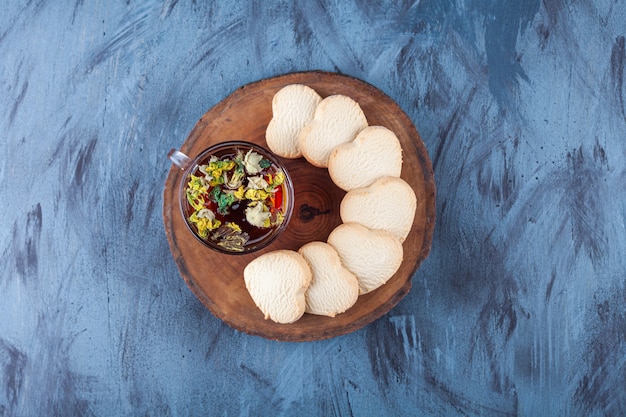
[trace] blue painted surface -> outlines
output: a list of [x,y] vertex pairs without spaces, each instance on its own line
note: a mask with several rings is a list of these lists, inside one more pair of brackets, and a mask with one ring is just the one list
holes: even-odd
[[[626,4],[621,0],[500,2],[496,0],[391,2],[313,2],[89,1],[5,1],[0,19],[0,338],[0,416],[262,415],[291,416],[626,416]],[[327,341],[295,344],[274,342],[236,332],[211,315],[186,288],[169,253],[161,219],[162,187],[169,168],[165,152],[180,145],[201,114],[243,84],[279,74],[312,69],[336,71],[364,79],[395,99],[415,123],[432,157],[438,188],[437,221],[431,254],[413,278],[413,291],[387,315],[360,331]]]

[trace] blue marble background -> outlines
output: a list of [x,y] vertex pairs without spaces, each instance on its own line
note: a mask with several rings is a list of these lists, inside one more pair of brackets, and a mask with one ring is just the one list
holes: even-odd
[[[0,29],[0,416],[566,416],[626,416],[626,4],[620,0],[563,1],[429,0],[386,2],[312,0],[247,2],[179,0],[153,1],[3,1]],[[414,276],[411,293],[391,312],[362,330],[334,339],[310,343],[281,343],[239,333],[212,316],[185,286],[170,255],[161,215],[163,185],[168,171],[167,150],[179,146],[201,115],[241,85],[278,74],[312,69],[340,72],[365,80],[394,98],[416,124],[431,155],[437,182],[437,221],[431,254]]]

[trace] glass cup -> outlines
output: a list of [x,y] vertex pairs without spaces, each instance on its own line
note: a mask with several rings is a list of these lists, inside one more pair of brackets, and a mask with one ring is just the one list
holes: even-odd
[[[279,158],[268,150],[256,144],[244,141],[229,141],[216,144],[204,150],[193,159],[176,149],[169,150],[168,158],[184,172],[179,191],[180,210],[187,226],[195,238],[205,246],[218,252],[228,254],[246,254],[265,248],[277,238],[286,228],[293,212],[294,190],[292,179]],[[262,156],[263,162],[250,170],[255,171],[264,166],[261,172],[250,172],[246,160],[238,176],[233,175],[233,170],[223,169],[226,173],[223,179],[215,180],[218,171],[211,171],[212,176],[207,173],[208,169],[203,167],[209,164],[211,158],[219,160],[237,160],[236,166],[241,166],[241,156],[245,157],[250,151]],[[275,219],[280,216],[283,220],[269,226],[261,223],[265,217]],[[201,202],[193,197],[200,183],[206,192],[202,192]],[[282,183],[272,187],[271,183],[276,181],[275,173],[283,173]],[[236,194],[235,202],[225,206],[232,198],[228,199],[228,194]],[[208,218],[209,222],[198,221],[198,217]],[[258,189],[269,191],[264,194],[257,194]],[[259,184],[259,177],[266,181]],[[270,194],[269,198],[258,197]],[[247,190],[253,195],[248,198]],[[262,202],[262,209],[256,206]],[[195,178],[195,188],[191,182]],[[215,184],[220,181],[226,184]],[[252,154],[253,167],[255,161]],[[262,188],[265,183],[268,187]],[[240,198],[245,193],[246,197]]]

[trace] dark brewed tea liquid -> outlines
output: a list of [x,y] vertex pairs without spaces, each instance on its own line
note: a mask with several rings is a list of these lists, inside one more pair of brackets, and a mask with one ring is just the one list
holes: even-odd
[[[229,212],[225,215],[221,214],[216,210],[212,210],[215,214],[216,219],[221,221],[222,224],[229,222],[237,224],[243,232],[249,234],[249,239],[245,246],[257,243],[272,234],[279,225],[266,228],[260,228],[249,223],[246,219],[245,211],[248,203],[244,200],[235,203],[229,208]],[[221,160],[234,159],[236,155],[236,150],[230,149],[224,149],[206,157],[198,163],[190,175],[201,176],[205,175],[199,171],[199,166],[208,164],[211,156],[215,156]],[[185,199],[184,206],[187,220],[193,214],[194,210]],[[278,169],[272,162],[271,166],[262,171],[267,174],[275,175]],[[284,207],[286,195],[284,188],[285,184],[280,184],[280,192],[282,199],[280,208]],[[244,154],[250,149],[240,149]],[[242,185],[247,186],[247,178]],[[197,232],[194,226],[190,226]],[[209,231],[209,240],[211,235]]]
[[236,203],[231,206],[230,212],[226,215],[221,215],[216,212],[216,218],[222,221],[222,225],[226,222],[231,222],[235,223],[241,227],[242,231],[249,235],[249,240],[247,244],[252,244],[261,240],[272,233],[277,226],[266,228],[259,228],[247,222],[245,213],[246,205],[245,203]]

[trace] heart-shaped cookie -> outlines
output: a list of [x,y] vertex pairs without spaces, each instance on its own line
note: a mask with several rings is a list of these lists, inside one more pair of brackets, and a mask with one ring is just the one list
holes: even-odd
[[305,295],[306,301],[306,307],[305,312],[310,314],[323,315],[331,317],[344,312],[356,303],[359,293],[359,286],[358,281],[354,274],[344,268],[337,252],[331,245],[323,242],[315,241],[304,245],[298,251],[307,261],[311,267],[312,275],[311,283]]
[[328,171],[332,180],[337,186],[346,191],[371,185],[377,179],[384,176],[400,177],[402,167],[402,147],[396,135],[390,130],[382,126],[368,126],[359,133],[353,141],[339,145],[330,154],[328,164]]
[[353,273],[359,282],[360,294],[365,294],[374,290],[387,282],[399,268],[403,259],[403,251],[402,244],[396,236],[389,232],[382,230],[371,230],[357,223],[345,223],[336,227],[330,234],[327,241],[337,252],[344,267]]
[[300,132],[298,136],[298,142],[302,153],[306,160],[313,165],[322,168],[327,168],[330,153],[339,145],[352,141],[361,130],[368,126],[367,120],[359,104],[349,97],[337,94],[326,97],[317,105],[313,118]]
[[301,129],[312,120],[316,107],[322,99],[315,90],[307,86],[299,84],[291,84],[282,88],[273,96],[272,103],[272,118],[269,123],[266,130],[266,142],[271,151],[280,156],[287,158],[300,158],[302,155],[298,142],[298,135]]
[[411,229],[415,215],[417,203],[415,192],[410,185],[400,178],[387,176],[380,178],[367,187],[354,189],[346,193],[340,204],[340,216],[344,223],[353,222],[358,223],[370,229],[377,229],[389,231],[398,237],[401,242],[405,240]]
[[292,323],[296,321],[304,314],[306,302],[305,293],[310,284],[312,276],[311,270],[306,260],[297,252],[289,250],[276,250],[262,255],[251,261],[244,269],[244,279],[246,287],[256,305],[263,313],[266,319],[270,319],[278,323]]

